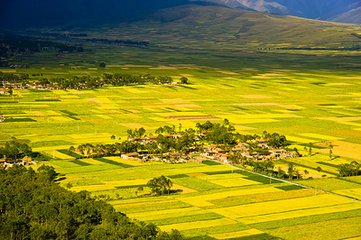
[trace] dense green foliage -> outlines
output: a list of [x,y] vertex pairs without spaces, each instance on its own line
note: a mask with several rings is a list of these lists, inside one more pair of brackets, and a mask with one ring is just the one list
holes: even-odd
[[32,150],[30,146],[28,144],[21,141],[15,138],[14,138],[10,141],[6,142],[4,146],[2,147],[0,147],[0,158],[4,158],[9,160],[17,160],[23,158],[23,157],[28,156],[32,154]]
[[[0,72],[0,81],[4,81],[3,85],[10,85],[10,87],[25,88],[33,87],[37,88],[58,89],[93,89],[103,87],[104,85],[119,86],[140,85],[148,83],[157,84],[169,84],[173,81],[172,77],[166,76],[153,76],[149,74],[139,75],[133,75],[125,73],[105,74],[101,77],[95,77],[87,75],[79,76],[64,77],[42,78],[34,80],[29,78],[29,75],[25,74],[21,74],[5,73]],[[105,69],[105,62],[100,67]]]
[[172,181],[168,178],[162,175],[161,177],[156,177],[148,181],[147,185],[151,190],[153,194],[159,195],[166,194],[170,194],[171,189],[173,185]]
[[116,239],[182,239],[178,232],[174,231],[170,234],[162,232],[153,224],[147,224],[135,220],[131,220],[123,214],[116,212],[112,206],[102,201],[96,201],[91,198],[89,193],[84,191],[77,193],[71,192],[61,187],[53,181],[56,173],[52,167],[41,167],[38,172],[22,167],[14,167],[8,170],[0,170],[0,234],[2,239]]
[[357,176],[361,174],[360,168],[361,170],[361,166],[358,162],[354,161],[348,164],[347,163],[339,165],[339,172],[340,176],[344,177],[347,176]]
[[71,147],[69,151],[76,151],[85,157],[95,157],[116,156],[125,153],[137,152],[142,151],[146,151],[151,154],[160,154],[172,152],[177,152],[188,153],[191,151],[202,151],[203,146],[212,144],[216,145],[225,150],[229,150],[238,143],[247,142],[250,144],[250,149],[257,151],[262,151],[257,145],[256,141],[252,142],[254,140],[263,138],[269,146],[276,148],[286,147],[289,144],[285,136],[277,133],[270,134],[265,131],[263,137],[256,135],[243,135],[236,132],[234,126],[226,119],[221,123],[213,123],[209,121],[202,123],[197,123],[195,129],[191,128],[182,130],[181,124],[178,129],[174,125],[170,126],[166,125],[158,128],[155,132],[156,136],[148,139],[146,130],[144,128],[134,129],[128,129],[128,139],[120,143],[108,144],[98,144],[94,145],[89,143],[79,145],[77,148]]

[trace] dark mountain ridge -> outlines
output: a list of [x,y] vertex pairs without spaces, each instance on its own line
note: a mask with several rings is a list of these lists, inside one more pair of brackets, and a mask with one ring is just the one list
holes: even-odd
[[107,0],[106,3],[101,0],[16,0],[5,0],[0,3],[0,27],[5,28],[21,28],[38,27],[59,25],[80,24],[94,24],[114,22],[134,21],[144,19],[160,9],[185,4],[189,0],[154,0],[150,1],[138,0]]
[[146,0],[108,0],[105,2],[101,0],[4,0],[0,2],[0,28],[5,29],[15,29],[40,27],[49,26],[84,26],[88,25],[138,21],[145,19],[162,9],[174,7],[191,3],[198,6],[219,5],[240,9],[256,10],[260,12],[287,15],[291,15],[308,18],[326,20],[332,20],[357,23],[357,15],[360,11],[351,11],[361,6],[360,0]]

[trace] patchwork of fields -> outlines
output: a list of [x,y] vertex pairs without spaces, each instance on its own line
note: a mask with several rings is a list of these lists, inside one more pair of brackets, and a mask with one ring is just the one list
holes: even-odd
[[[179,229],[185,236],[208,239],[268,239],[275,237],[290,239],[335,239],[360,238],[361,203],[353,199],[361,199],[361,186],[360,177],[346,178],[337,178],[337,164],[361,160],[361,81],[359,73],[330,71],[311,71],[307,72],[279,70],[270,72],[248,69],[228,71],[191,66],[164,68],[137,67],[133,66],[121,70],[155,75],[187,76],[190,80],[190,85],[151,85],[128,87],[117,87],[80,91],[55,91],[15,90],[15,97],[0,96],[0,115],[4,115],[7,120],[0,124],[0,141],[5,141],[13,137],[29,140],[33,150],[42,152],[53,159],[46,163],[53,166],[66,178],[61,184],[75,191],[88,190],[94,195],[107,200],[118,210],[134,218],[155,223],[163,230]],[[241,133],[261,134],[263,130],[284,134],[292,143],[291,148],[297,147],[305,157],[276,162],[276,167],[287,168],[288,162],[292,161],[300,172],[307,170],[308,176],[316,179],[299,182],[313,188],[301,188],[291,184],[271,181],[267,178],[233,169],[228,166],[193,163],[177,165],[157,163],[142,163],[117,157],[77,160],[66,151],[69,147],[84,143],[114,143],[110,136],[125,139],[126,129],[143,127],[151,131],[166,124],[182,124],[183,128],[194,127],[196,123],[208,120],[219,121],[225,118],[229,119]],[[145,195],[150,192],[145,186],[148,180],[163,175],[172,179],[177,193],[169,196],[152,197]],[[333,153],[336,158],[329,159],[329,144],[334,145]],[[304,146],[309,147],[311,142],[314,150],[310,156]],[[120,71],[120,66],[113,66],[108,71]],[[77,74],[69,70],[69,74]]]
[[[289,239],[332,239],[361,237],[360,232],[360,225],[361,203],[346,197],[324,192],[318,189],[304,188],[291,184],[268,179],[264,177],[235,169],[225,165],[210,165],[199,163],[177,164],[153,163],[143,163],[133,160],[125,160],[117,157],[100,159],[66,160],[53,160],[48,163],[64,174],[66,178],[61,184],[74,191],[89,190],[94,196],[103,197],[118,210],[133,218],[154,223],[164,230],[178,229],[187,237],[198,239],[271,239],[278,237]],[[162,174],[170,178],[174,184],[173,188],[178,193],[156,197],[148,195],[150,191],[146,186],[147,181]],[[329,179],[334,189],[342,188],[343,194],[347,195],[347,191],[354,192],[357,185],[360,189],[361,185],[356,177],[354,182],[344,179]],[[316,180],[302,181],[318,186],[322,184]],[[336,225],[345,225],[345,231],[340,232]],[[296,227],[298,232],[293,232]],[[329,180],[321,179],[326,182]]]
[[[181,76],[188,76],[192,84],[175,86],[169,85],[152,85],[129,87],[106,88],[94,90],[78,91],[74,90],[62,91],[15,91],[15,97],[0,96],[0,113],[8,119],[0,125],[0,141],[6,140],[14,136],[30,140],[33,148],[57,159],[65,159],[70,158],[61,150],[83,143],[100,143],[115,142],[109,138],[113,134],[124,139],[127,129],[143,127],[151,131],[166,124],[173,124],[177,126],[180,122],[183,128],[194,127],[195,123],[210,120],[215,121],[228,118],[241,133],[260,134],[264,130],[284,134],[295,144],[290,147],[297,147],[302,154],[308,155],[303,146],[313,145],[313,155],[299,160],[302,170],[307,169],[313,178],[322,175],[333,176],[337,175],[336,165],[354,160],[359,161],[361,154],[361,90],[360,77],[358,73],[342,72],[317,72],[283,71],[261,72],[257,70],[228,71],[191,66],[160,68],[143,67],[134,67],[121,70],[131,72],[148,73],[173,76],[176,80]],[[339,158],[329,160],[329,144],[334,145],[333,154]],[[119,67],[108,68],[109,72],[119,70]],[[316,167],[321,167],[322,173],[315,171]],[[78,74],[69,69],[67,74]],[[31,72],[35,70],[18,70]]]

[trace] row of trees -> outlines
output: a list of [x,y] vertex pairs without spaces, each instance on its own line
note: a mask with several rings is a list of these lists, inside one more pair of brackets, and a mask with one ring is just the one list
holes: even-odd
[[33,53],[37,52],[46,51],[52,49],[56,50],[61,53],[66,52],[83,52],[83,47],[79,46],[74,46],[74,45],[57,42],[51,41],[45,41],[45,40],[32,37],[19,36],[7,34],[3,34],[5,35],[0,35],[0,56],[6,56],[4,57],[10,56],[15,54],[28,53]]
[[173,231],[169,234],[162,232],[155,225],[129,219],[126,215],[118,212],[110,205],[102,201],[97,201],[92,198],[89,193],[84,191],[76,193],[67,190],[59,186],[55,181],[57,174],[52,167],[40,167],[38,172],[18,166],[6,170],[0,170],[0,233],[1,239],[47,239],[93,239],[97,240],[106,239],[129,239],[148,240],[152,239],[173,240],[179,240],[183,238],[178,231]]
[[[156,84],[169,84],[173,82],[173,78],[169,76],[153,76],[149,74],[139,75],[134,75],[126,73],[106,74],[100,77],[93,77],[88,75],[80,76],[62,77],[46,78],[42,78],[38,80],[33,80],[29,78],[29,75],[25,74],[4,73],[0,72],[0,82],[5,82],[25,88],[30,87],[27,85],[33,85],[39,88],[64,89],[91,89],[100,88],[106,85],[117,86],[142,85],[147,83]],[[188,79],[183,77],[181,81],[183,83],[188,83]]]
[[0,71],[0,85],[4,81],[12,83],[19,83],[27,81],[30,79],[29,75],[24,73],[19,74],[9,73],[5,73]]

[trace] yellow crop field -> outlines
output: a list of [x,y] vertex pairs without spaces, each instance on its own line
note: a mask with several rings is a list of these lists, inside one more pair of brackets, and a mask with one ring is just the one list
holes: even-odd
[[197,207],[189,207],[189,208],[169,209],[156,211],[152,211],[128,214],[130,217],[138,219],[142,219],[143,221],[156,220],[174,217],[191,216],[193,215],[208,212]]
[[338,204],[350,203],[352,200],[338,196],[326,194],[322,194],[324,195],[319,195],[308,197],[294,199],[290,199],[275,201],[257,203],[225,208],[220,208],[212,210],[216,213],[223,215],[223,216],[235,219],[252,216],[256,216],[275,213],[279,212],[292,211],[303,209],[308,209],[313,208],[330,206]]
[[300,217],[310,216],[331,213],[347,211],[358,209],[361,209],[361,204],[353,202],[350,203],[342,204],[331,206],[322,207],[307,209],[293,210],[289,212],[273,213],[268,213],[265,215],[259,215],[248,217],[241,217],[237,220],[245,224],[252,224],[256,223],[272,221],[283,220]]
[[94,159],[88,158],[80,160],[85,163],[87,163],[93,165],[98,165],[102,163]]
[[243,186],[254,185],[261,184],[263,183],[256,182],[251,180],[239,178],[240,179],[224,179],[210,180],[210,182],[226,187],[236,187]]
[[361,200],[361,188],[355,188],[351,189],[347,189],[339,190],[334,191],[334,192],[344,195],[349,196],[353,198]]
[[72,188],[72,191],[76,191],[76,192],[84,190],[92,192],[95,191],[105,190],[109,190],[114,189],[114,187],[110,185],[102,184],[98,184],[100,185],[92,185],[80,186],[76,186]]
[[106,157],[106,159],[109,159],[116,162],[122,163],[133,166],[144,166],[144,163],[140,162],[142,161],[136,160],[124,159],[120,157]]
[[219,234],[210,234],[211,237],[218,239],[232,239],[246,237],[256,235],[264,233],[263,232],[257,229],[247,229],[249,230],[245,230],[234,232],[225,233]]
[[190,204],[194,206],[201,207],[206,207],[213,206],[213,204],[207,201],[223,198],[234,196],[238,196],[245,195],[260,193],[270,193],[279,191],[283,191],[278,189],[270,187],[264,187],[266,188],[247,189],[228,191],[211,194],[199,195],[200,196],[190,197],[183,197],[179,198],[180,200]]
[[188,222],[184,223],[174,224],[162,226],[160,228],[165,231],[169,231],[173,229],[177,229],[181,231],[184,230],[200,228],[208,227],[212,227],[224,225],[233,224],[238,223],[235,221],[227,218],[224,218],[220,219],[203,221]]
[[340,140],[341,138],[336,137],[328,135],[316,133],[300,133],[301,137],[302,136],[318,139],[327,141],[331,141]]

